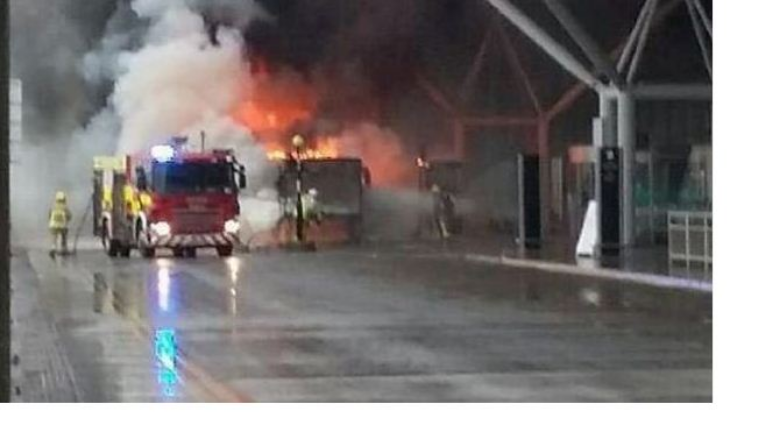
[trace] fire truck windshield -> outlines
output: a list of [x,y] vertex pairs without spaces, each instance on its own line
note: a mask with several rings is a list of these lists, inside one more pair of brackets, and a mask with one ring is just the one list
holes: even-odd
[[182,193],[232,193],[236,191],[232,166],[227,163],[217,163],[199,162],[181,163],[170,162],[166,163],[154,163],[153,168],[153,188],[155,192],[163,194]]

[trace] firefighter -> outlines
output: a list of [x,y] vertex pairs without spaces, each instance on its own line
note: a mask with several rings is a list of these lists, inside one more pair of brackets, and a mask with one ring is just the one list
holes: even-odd
[[322,220],[322,213],[319,204],[317,200],[318,192],[315,188],[312,188],[304,194],[302,199],[303,205],[304,220],[308,223],[315,223],[319,225]]
[[140,212],[141,208],[141,202],[139,196],[138,190],[134,186],[130,184],[125,184],[123,188],[123,199],[125,204],[126,214],[129,219],[131,219]]
[[450,235],[448,225],[448,208],[447,197],[441,190],[438,185],[434,184],[431,189],[433,197],[433,217],[435,229],[438,233],[440,238],[444,239],[448,239]]
[[50,256],[54,257],[58,252],[62,255],[67,254],[67,240],[69,224],[71,219],[71,213],[68,207],[66,194],[60,191],[55,194],[55,200],[53,205],[49,212],[49,227],[52,237],[52,246],[50,252]]
[[108,186],[104,186],[103,188],[101,201],[101,205],[103,212],[110,213],[113,208],[112,193],[112,189]]

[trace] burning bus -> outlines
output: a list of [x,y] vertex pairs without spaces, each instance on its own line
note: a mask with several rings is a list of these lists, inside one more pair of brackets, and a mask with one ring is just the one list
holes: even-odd
[[[312,189],[316,190],[316,199],[318,210],[322,217],[320,224],[311,231],[321,241],[359,243],[363,233],[364,191],[370,184],[370,173],[359,158],[323,157],[303,157],[301,161],[303,178],[301,192],[308,193]],[[278,176],[276,186],[281,210],[285,215],[278,227],[289,229],[294,222],[294,211],[283,207],[295,206],[297,187],[296,183],[297,171],[294,160],[289,159],[277,160],[278,168]]]

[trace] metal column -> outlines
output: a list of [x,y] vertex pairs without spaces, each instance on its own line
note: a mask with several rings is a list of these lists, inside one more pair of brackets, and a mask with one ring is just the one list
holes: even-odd
[[549,139],[550,125],[546,118],[540,116],[537,126],[537,133],[539,164],[541,215],[542,226],[541,235],[541,239],[543,240],[551,235],[551,196],[552,190],[551,167],[550,140]]
[[[596,150],[597,158],[600,153],[600,149],[604,147],[613,147],[617,145],[617,130],[616,126],[617,112],[617,103],[615,99],[614,92],[615,88],[602,90],[599,94],[599,117],[594,121],[593,134],[593,145]],[[601,178],[600,163],[597,159],[595,173],[595,195],[599,208],[597,211],[597,224],[601,225],[601,211],[602,203],[601,196],[602,192],[601,187]],[[600,253],[602,243],[601,228],[597,226],[596,239],[596,246]]]
[[524,184],[525,180],[524,169],[524,156],[521,154],[517,154],[517,193],[518,197],[517,201],[518,205],[518,211],[517,232],[516,243],[520,250],[524,250],[526,241],[526,229],[524,219],[526,214],[525,199],[525,191]]
[[623,171],[622,176],[623,180],[622,184],[621,211],[622,223],[621,227],[622,241],[623,246],[631,246],[634,242],[634,208],[633,191],[634,169],[634,155],[636,139],[635,101],[629,92],[620,92],[617,97],[617,144],[622,150]]
[[618,142],[617,127],[617,102],[613,94],[605,93],[599,93],[599,105],[600,117],[602,125],[601,129],[602,129],[600,141],[596,146],[616,146]]

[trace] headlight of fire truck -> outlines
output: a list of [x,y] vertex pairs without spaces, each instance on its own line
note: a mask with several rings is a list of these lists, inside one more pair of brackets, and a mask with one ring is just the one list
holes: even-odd
[[169,223],[165,222],[157,222],[151,224],[151,229],[154,234],[158,236],[169,236],[171,233],[171,227]]
[[238,220],[234,219],[230,219],[225,222],[224,227],[224,232],[228,234],[234,235],[239,233],[240,229],[240,223]]

